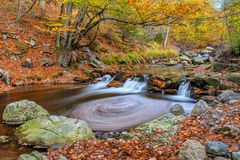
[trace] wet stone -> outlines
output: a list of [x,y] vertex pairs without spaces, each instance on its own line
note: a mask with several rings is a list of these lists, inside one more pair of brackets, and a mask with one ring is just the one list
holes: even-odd
[[178,104],[176,104],[172,106],[170,110],[170,112],[176,116],[184,115],[185,113],[183,106]]

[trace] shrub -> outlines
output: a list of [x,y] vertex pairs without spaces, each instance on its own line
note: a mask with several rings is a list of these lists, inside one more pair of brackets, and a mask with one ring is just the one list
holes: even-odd
[[19,52],[20,51],[22,54],[27,52],[28,50],[28,45],[23,41],[19,41],[19,43],[18,41],[16,45],[15,45]]
[[163,33],[160,32],[159,34],[158,32],[154,38],[154,41],[160,43],[162,43],[164,41],[164,37]]

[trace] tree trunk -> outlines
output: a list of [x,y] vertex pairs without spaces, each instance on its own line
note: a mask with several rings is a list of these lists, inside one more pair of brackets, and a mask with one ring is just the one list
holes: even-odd
[[[62,32],[58,31],[56,39],[56,44],[57,48],[60,48],[61,46],[61,33]],[[62,19],[62,17],[65,13],[65,4],[62,4],[61,6],[61,10],[59,18],[59,21],[63,20]]]
[[[67,5],[67,9],[66,13],[67,11],[67,16],[64,26],[67,28],[71,25],[71,20],[70,20],[72,15],[73,5],[73,3],[69,2]],[[70,31],[67,29],[64,31],[64,41],[63,46],[66,47],[68,42]]]
[[166,48],[167,46],[168,39],[170,30],[170,27],[168,25],[166,32],[164,43],[164,46],[162,47]]
[[[71,48],[66,44],[68,44],[68,40],[70,35],[70,31],[67,29],[66,29],[63,34],[63,39],[60,39],[61,42],[60,45],[61,48],[60,49],[59,57],[58,61],[62,67],[66,67],[65,68],[69,66],[69,63],[68,58],[71,51]],[[73,8],[73,3],[69,2],[70,3],[67,3],[66,13],[67,17],[65,21],[64,27],[65,26],[66,28],[70,27],[71,23],[71,19]]]
[[18,0],[18,10],[17,17],[17,21],[19,21],[21,17],[23,12],[23,8],[25,1],[26,0]]

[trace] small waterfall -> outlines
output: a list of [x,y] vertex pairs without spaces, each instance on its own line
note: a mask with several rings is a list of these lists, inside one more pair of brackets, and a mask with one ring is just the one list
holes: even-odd
[[95,90],[93,89],[97,89],[106,88],[109,83],[114,80],[115,76],[112,77],[111,75],[104,75],[103,77],[95,79],[97,80],[95,81],[99,81],[95,84],[93,84],[89,86],[89,88]]
[[190,80],[186,79],[184,79],[180,85],[177,92],[178,95],[186,97],[191,97],[192,93],[192,88],[191,87]]
[[147,82],[148,78],[147,75],[142,76],[144,77],[139,77],[131,78],[127,79],[121,88],[127,89],[138,90],[136,91],[141,91],[145,88],[147,87]]

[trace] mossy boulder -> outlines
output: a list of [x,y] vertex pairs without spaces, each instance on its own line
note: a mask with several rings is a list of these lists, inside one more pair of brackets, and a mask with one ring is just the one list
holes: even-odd
[[92,130],[91,130],[86,122],[81,120],[60,116],[50,115],[52,116],[48,116],[32,120],[29,121],[22,125],[17,129],[17,133],[19,137],[19,140],[20,144],[24,144],[35,145],[45,147],[53,147],[60,146],[60,147],[64,146],[68,144],[71,144],[76,141],[82,140],[86,140],[94,138]]
[[206,81],[208,85],[213,87],[216,88],[220,86],[221,82],[220,81],[220,77],[208,77],[206,80]]
[[212,68],[214,72],[220,72],[229,68],[229,64],[225,63],[215,62],[212,63]]
[[205,101],[201,100],[199,101],[195,104],[193,109],[192,112],[192,116],[197,116],[206,112],[209,108],[209,106]]
[[237,72],[233,73],[228,73],[227,75],[227,79],[230,81],[234,82],[238,82],[239,84],[240,80],[240,72]]
[[174,130],[174,126],[178,124],[176,123],[184,119],[184,116],[176,116],[171,113],[167,113],[169,114],[166,114],[156,119],[149,122],[145,123],[139,127],[137,128],[140,130],[151,132],[155,130],[169,131],[173,131]]
[[48,111],[33,101],[25,100],[21,100],[23,101],[20,101],[8,104],[5,109],[3,115],[3,122],[7,124],[22,124],[29,120],[35,119],[38,118],[49,115]]
[[[182,116],[176,116],[171,113],[168,113],[156,119],[143,124],[136,128],[136,130],[127,134],[126,135],[127,138],[140,138],[145,135],[151,135],[151,138],[155,141],[165,144],[167,144],[169,140],[170,137],[176,134],[178,127],[178,122],[183,120],[185,117],[181,115]],[[163,134],[154,134],[156,130],[163,132]],[[135,132],[136,131],[138,132]]]
[[46,157],[48,156],[46,156],[41,153],[37,151],[33,151],[32,153],[28,154],[23,154],[19,156],[17,160],[50,160]]

